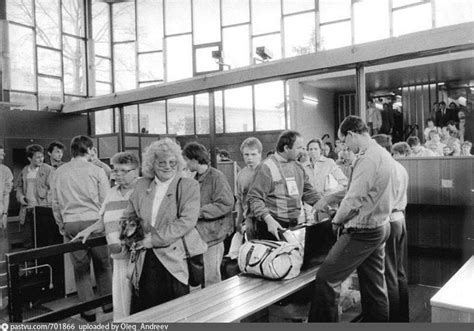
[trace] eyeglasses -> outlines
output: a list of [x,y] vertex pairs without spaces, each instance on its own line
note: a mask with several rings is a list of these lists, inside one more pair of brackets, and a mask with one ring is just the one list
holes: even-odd
[[164,167],[168,166],[172,168],[175,168],[177,166],[178,162],[175,160],[171,160],[169,161],[164,161],[156,162],[155,165],[160,168],[166,168]]
[[113,172],[115,174],[127,174],[132,171],[136,169],[136,168],[134,169],[127,169],[129,170],[123,169],[114,169]]

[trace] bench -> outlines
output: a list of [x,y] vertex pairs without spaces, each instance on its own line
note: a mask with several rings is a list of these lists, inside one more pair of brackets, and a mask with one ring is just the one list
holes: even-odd
[[451,322],[474,322],[474,256],[472,256],[461,268],[430,300],[432,312],[432,322],[450,323]]
[[141,322],[181,323],[190,322],[205,322],[220,323],[237,322],[279,301],[304,288],[314,281],[319,266],[314,266],[302,271],[300,275],[292,279],[279,281],[269,280],[245,274],[240,274],[212,286],[192,292],[189,294],[127,317],[119,321],[132,323]]

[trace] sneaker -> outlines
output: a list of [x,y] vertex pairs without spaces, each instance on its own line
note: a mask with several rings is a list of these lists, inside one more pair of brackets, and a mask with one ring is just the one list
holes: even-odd
[[95,322],[96,320],[96,316],[95,314],[89,315],[84,314],[86,313],[82,313],[80,314],[81,318],[82,318],[88,322]]

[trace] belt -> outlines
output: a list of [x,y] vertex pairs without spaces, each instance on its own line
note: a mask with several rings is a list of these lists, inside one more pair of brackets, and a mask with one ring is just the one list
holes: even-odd
[[390,221],[399,221],[403,220],[405,216],[403,211],[393,211],[390,215]]
[[286,228],[290,227],[294,227],[294,226],[298,225],[298,220],[297,218],[283,219],[274,219],[282,226]]

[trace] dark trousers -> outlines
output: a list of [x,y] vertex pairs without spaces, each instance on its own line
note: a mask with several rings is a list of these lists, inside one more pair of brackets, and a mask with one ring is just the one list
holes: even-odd
[[139,288],[138,295],[135,290],[133,292],[131,302],[131,314],[136,313],[160,304],[176,298],[180,297],[189,293],[189,286],[181,283],[171,274],[168,271],[156,257],[152,249],[148,249],[145,254],[145,258],[143,263],[143,267],[139,282]]
[[[93,300],[95,297],[92,285],[90,264],[92,259],[98,293],[102,296],[112,293],[112,269],[109,258],[108,250],[106,246],[99,246],[82,250],[74,251],[69,254],[73,265],[76,285],[78,296],[81,302]],[[66,235],[66,239],[68,242],[81,231],[95,223],[95,221],[76,221],[78,222],[64,223]],[[95,309],[84,312],[87,316],[95,313]],[[108,304],[103,306],[104,311],[111,309],[111,305]],[[95,234],[90,238],[99,236],[99,234]]]
[[26,208],[25,217],[25,221],[23,225],[22,234],[23,232],[23,245],[25,249],[29,249],[36,248],[35,243],[34,223],[34,207],[30,208]]
[[385,275],[387,287],[389,303],[389,322],[409,322],[409,308],[408,285],[407,276],[404,268],[405,258],[405,252],[407,244],[406,229],[405,218],[397,221],[391,221],[390,224],[391,231],[390,236],[386,243],[385,250]]
[[314,293],[310,309],[309,322],[335,322],[339,321],[338,308],[341,284],[353,271],[357,270],[361,295],[361,301],[363,316],[363,322],[388,322],[388,300],[384,274],[384,244],[390,233],[390,224],[373,229],[345,229],[330,251],[317,273],[314,288]]

